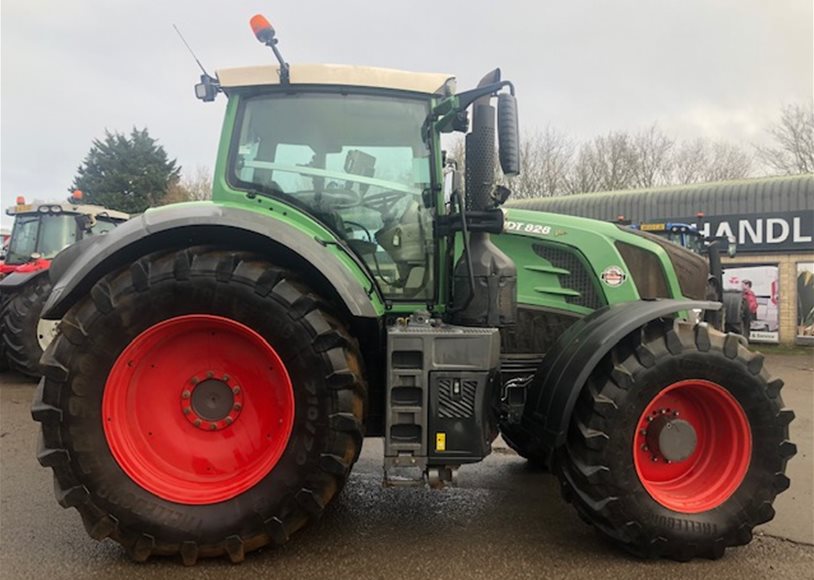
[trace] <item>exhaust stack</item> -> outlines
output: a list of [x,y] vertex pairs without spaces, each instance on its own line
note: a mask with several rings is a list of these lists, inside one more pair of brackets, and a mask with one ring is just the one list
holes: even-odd
[[[491,242],[489,232],[473,232],[469,234],[468,245],[456,264],[453,274],[452,322],[459,325],[472,326],[504,327],[515,324],[517,305],[517,277],[515,264],[510,258]],[[496,209],[497,204],[493,195],[495,188],[495,109],[490,102],[490,94],[473,102],[473,115],[472,130],[466,137],[466,189],[465,212],[483,212]],[[481,80],[478,87],[500,82],[500,69],[495,69]]]

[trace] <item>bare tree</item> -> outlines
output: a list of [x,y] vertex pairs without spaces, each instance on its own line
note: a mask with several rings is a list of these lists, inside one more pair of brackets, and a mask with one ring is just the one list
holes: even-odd
[[593,191],[605,191],[627,189],[633,187],[635,183],[635,161],[636,155],[631,136],[624,132],[611,132],[606,135],[598,136],[580,146],[576,162],[569,173],[568,186],[569,192],[574,193]]
[[187,201],[199,201],[211,199],[212,195],[211,171],[207,168],[202,166],[197,166],[191,175],[182,175],[181,179],[170,185],[167,193],[161,201],[161,205],[176,203]]
[[750,176],[753,172],[754,161],[752,155],[737,145],[723,141],[711,142],[702,138],[698,138],[692,141],[684,143],[677,147],[672,157],[672,183],[683,184],[744,178]]
[[675,141],[659,129],[658,125],[654,124],[634,135],[632,143],[633,149],[634,178],[636,187],[652,187],[670,182],[673,163],[672,157]]
[[565,193],[570,194],[575,194],[595,191],[599,190],[598,180],[595,171],[595,163],[592,149],[583,145],[579,149],[573,159],[565,178]]
[[710,148],[711,154],[708,166],[703,176],[703,181],[712,181],[740,179],[752,176],[754,161],[752,155],[737,145],[723,141],[713,142]]
[[521,172],[518,176],[510,180],[510,185],[514,198],[523,198],[558,195],[566,191],[566,178],[574,153],[574,145],[564,134],[548,126],[544,131],[532,133],[523,137],[521,141]]
[[680,184],[688,184],[702,181],[709,163],[708,152],[708,148],[704,139],[698,138],[691,141],[682,143],[674,149],[672,164],[673,171],[671,182]]
[[758,152],[763,161],[774,171],[783,174],[797,174],[814,172],[814,104],[808,103],[807,105],[795,104],[784,106],[781,111],[780,120],[768,131],[775,143],[771,146],[757,147]]

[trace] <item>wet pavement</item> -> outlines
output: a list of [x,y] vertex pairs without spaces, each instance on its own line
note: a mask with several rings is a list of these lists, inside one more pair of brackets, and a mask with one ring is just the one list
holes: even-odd
[[88,538],[75,510],[62,510],[54,500],[50,471],[39,467],[34,456],[38,426],[31,420],[28,411],[35,384],[14,373],[0,374],[0,578],[147,578],[154,580],[166,578],[390,578],[648,578],[810,578],[814,564],[814,498],[812,491],[814,436],[814,356],[769,354],[766,361],[775,374],[785,379],[784,400],[798,414],[791,431],[799,451],[788,467],[793,486],[776,500],[777,519],[762,528],[748,547],[729,550],[723,559],[682,564],[666,561],[639,561],[610,545],[578,518],[572,508],[560,499],[557,483],[551,475],[529,468],[526,462],[501,445],[484,463],[462,468],[458,488],[437,491],[381,488],[381,439],[368,439],[347,487],[317,524],[295,536],[285,547],[254,552],[238,567],[224,560],[204,561],[190,569],[182,567],[177,559],[153,559],[145,564],[132,564],[117,545],[109,541],[98,543]]

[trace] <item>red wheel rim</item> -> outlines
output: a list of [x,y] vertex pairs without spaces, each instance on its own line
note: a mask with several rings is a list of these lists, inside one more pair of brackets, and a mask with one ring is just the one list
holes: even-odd
[[[752,447],[751,430],[744,410],[735,398],[722,386],[707,380],[694,379],[677,382],[663,389],[650,403],[641,415],[634,438],[634,463],[639,480],[653,499],[668,509],[685,513],[698,513],[714,509],[729,499],[742,483],[749,466]],[[681,419],[693,428],[696,440],[693,450],[685,459],[669,461],[652,442],[654,442],[653,423],[664,425],[665,418]]]
[[116,360],[106,382],[102,405],[105,436],[114,458],[127,475],[142,488],[166,500],[184,504],[208,504],[228,500],[253,487],[273,469],[286,447],[294,423],[294,397],[291,381],[279,355],[259,334],[243,324],[223,317],[207,315],[185,315],[163,321],[145,330],[130,343]]

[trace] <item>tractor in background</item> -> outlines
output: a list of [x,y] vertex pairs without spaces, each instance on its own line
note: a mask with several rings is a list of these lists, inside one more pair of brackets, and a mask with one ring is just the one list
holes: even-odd
[[[43,370],[31,414],[43,426],[38,461],[53,470],[58,504],[77,509],[91,538],[119,541],[135,561],[171,554],[190,566],[201,558],[225,556],[235,563],[262,546],[282,544],[322,514],[346,483],[366,436],[384,437],[383,483],[393,487],[454,485],[459,470],[486,457],[498,432],[511,430],[518,447],[544,458],[581,517],[617,543],[641,557],[720,558],[727,547],[749,543],[753,527],[772,519],[774,497],[790,486],[784,467],[797,450],[787,437],[793,413],[782,404],[781,384],[739,337],[690,318],[693,309],[717,310],[721,304],[705,300],[709,270],[706,259],[659,237],[588,219],[503,206],[511,191],[495,184],[495,158],[507,176],[520,171],[516,89],[494,69],[473,89],[458,91],[452,75],[339,65],[290,65],[281,57],[274,28],[258,15],[250,21],[257,39],[273,50],[279,64],[204,72],[194,92],[204,102],[225,93],[228,98],[211,200],[151,209],[103,236],[85,239],[57,256],[50,269],[54,287],[42,317],[63,322],[42,358]],[[465,177],[446,161],[440,136],[465,132]]]
[[82,204],[82,193],[77,189],[65,203],[26,203],[24,196],[17,197],[16,204],[6,210],[7,215],[14,217],[14,224],[0,263],[0,358],[10,367],[29,376],[39,377],[39,359],[56,332],[56,321],[40,320],[40,314],[51,289],[48,273],[53,258],[66,247],[89,236],[96,236],[106,233],[129,218],[127,214],[98,206]]

